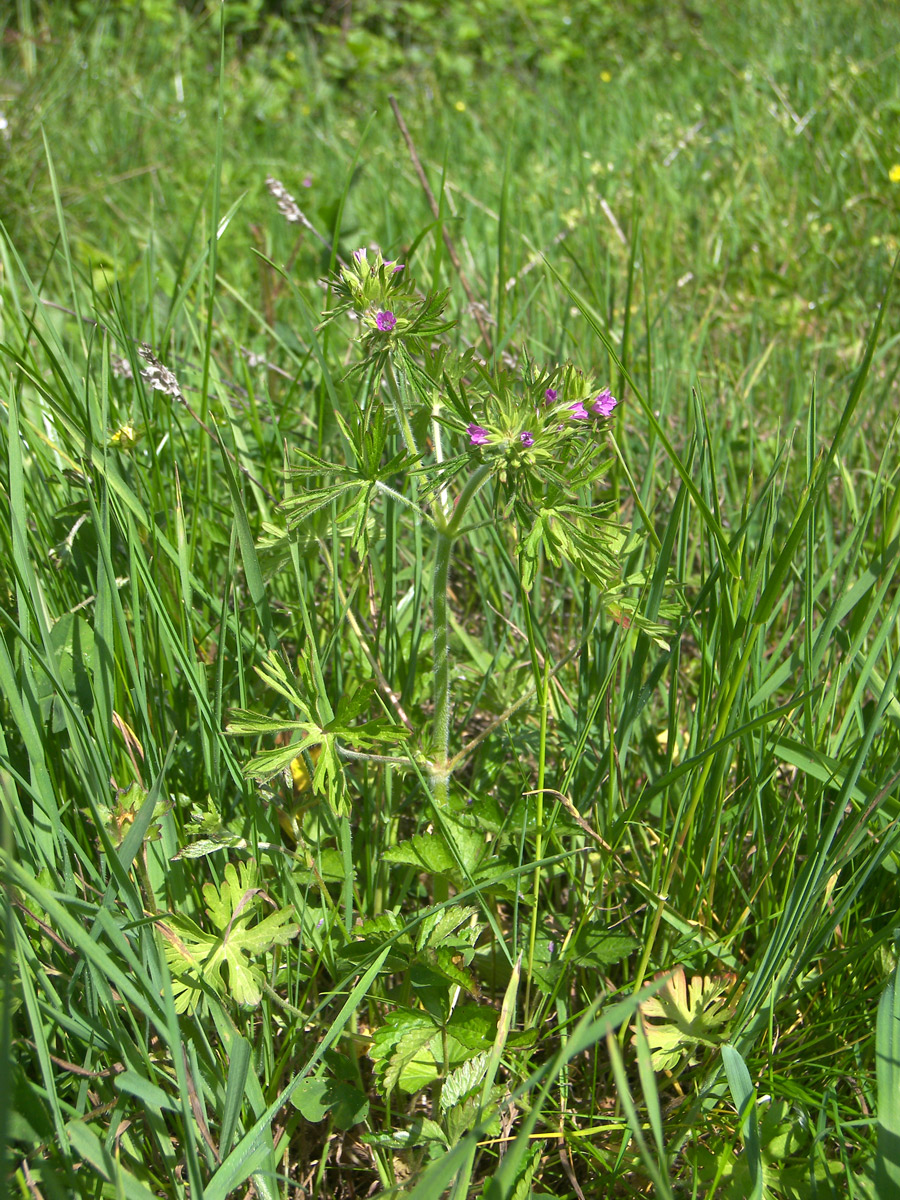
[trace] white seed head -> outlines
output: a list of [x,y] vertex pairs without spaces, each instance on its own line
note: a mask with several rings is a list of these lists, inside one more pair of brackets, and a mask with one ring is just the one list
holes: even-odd
[[288,222],[305,224],[303,215],[296,201],[280,181],[271,176],[267,176],[266,185],[269,191],[276,200],[279,210]]
[[183,395],[176,377],[168,368],[155,357],[149,345],[142,344],[139,351],[141,357],[147,362],[148,366],[141,369],[141,376],[153,390],[157,390],[183,401]]

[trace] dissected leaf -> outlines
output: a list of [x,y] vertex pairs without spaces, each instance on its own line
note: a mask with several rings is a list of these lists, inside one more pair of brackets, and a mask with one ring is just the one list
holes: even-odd
[[299,756],[307,752],[315,765],[311,784],[314,795],[323,795],[336,813],[346,816],[350,809],[343,763],[339,751],[339,744],[365,749],[393,747],[403,743],[409,736],[409,730],[382,717],[351,724],[359,717],[373,708],[374,684],[368,679],[340,698],[334,718],[319,719],[320,696],[310,676],[308,665],[301,659],[297,663],[299,678],[291,680],[284,664],[275,652],[270,652],[258,672],[266,683],[292,704],[300,716],[284,719],[270,717],[245,710],[236,710],[225,730],[229,735],[260,735],[288,730],[299,731],[302,736],[288,745],[260,751],[242,767],[245,777],[265,782],[290,769]]
[[177,914],[158,925],[165,939],[165,953],[171,972],[177,1012],[193,1011],[205,986],[220,995],[229,995],[240,1005],[254,1007],[260,1002],[264,974],[257,961],[277,944],[285,944],[298,934],[300,926],[293,921],[293,908],[285,907],[257,920],[264,903],[257,882],[255,863],[241,863],[239,869],[231,863],[227,864],[221,885],[206,884],[203,890],[209,918],[214,928],[213,932],[206,931],[185,915]]
[[187,837],[192,839],[172,857],[172,861],[204,857],[220,850],[246,845],[246,841],[238,831],[225,823],[218,809],[210,797],[207,797],[204,805],[193,805],[190,816],[190,823],[186,830]]
[[662,990],[641,1005],[641,1012],[652,1053],[652,1062],[655,1069],[669,1070],[676,1066],[684,1054],[691,1051],[698,1045],[716,1046],[723,1040],[726,1024],[733,1012],[736,998],[728,995],[733,991],[736,976],[732,973],[715,976],[694,976],[688,983],[682,966],[678,966],[671,974]]

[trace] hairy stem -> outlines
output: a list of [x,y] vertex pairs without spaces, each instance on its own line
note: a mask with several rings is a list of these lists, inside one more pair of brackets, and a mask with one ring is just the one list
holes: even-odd
[[442,806],[447,804],[449,789],[450,677],[449,646],[449,616],[447,590],[452,545],[457,536],[467,509],[490,475],[490,468],[482,464],[468,479],[456,503],[454,515],[445,528],[437,528],[432,599],[434,635],[434,706],[432,748],[432,779],[435,801]]
[[[491,468],[482,463],[469,476],[451,512],[445,488],[430,502],[436,539],[432,592],[432,610],[434,637],[433,689],[434,709],[430,754],[431,760],[431,780],[435,802],[441,807],[446,806],[449,796],[450,685],[448,587],[449,569],[453,543],[460,536],[465,515],[480,490],[490,477]],[[411,453],[418,453],[407,412],[406,379],[402,372],[395,369],[389,358],[385,365],[384,374],[396,416],[407,450]],[[441,461],[440,429],[435,422],[434,428],[436,455]]]
[[449,655],[448,651],[449,627],[447,588],[452,544],[452,537],[443,530],[437,533],[433,582],[434,665],[433,670],[434,701],[433,732],[431,752],[433,765],[432,779],[435,799],[440,806],[447,803],[449,777],[447,771],[449,751],[450,705]]
[[402,371],[395,373],[393,361],[388,357],[385,363],[384,372],[396,418],[407,450],[410,454],[417,455],[418,451],[408,416],[406,400],[406,378]]

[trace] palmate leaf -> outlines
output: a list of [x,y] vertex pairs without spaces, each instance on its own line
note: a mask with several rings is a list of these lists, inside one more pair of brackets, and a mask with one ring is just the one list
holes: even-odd
[[682,966],[678,966],[671,974],[662,990],[642,1004],[640,1009],[652,1055],[652,1065],[657,1070],[674,1068],[685,1054],[691,1052],[699,1045],[710,1047],[717,1046],[724,1040],[728,1021],[734,1010],[736,999],[732,994],[736,978],[736,974],[728,973],[716,976],[694,976],[688,983]]
[[232,735],[256,736],[271,733],[275,734],[288,730],[305,729],[308,725],[308,721],[294,721],[280,717],[272,717],[249,710],[241,709],[233,709],[231,715],[231,719],[225,729],[226,734]]
[[[455,883],[466,879],[466,871],[472,876],[485,858],[489,865],[484,874],[484,881],[488,881],[496,874],[506,872],[507,864],[496,866],[496,856],[490,854],[483,832],[450,817],[445,817],[445,826],[453,841],[453,850],[447,839],[442,833],[420,834],[389,848],[383,855],[384,859],[392,863],[410,865],[436,875],[448,875]],[[464,870],[460,870],[460,862]]]
[[608,519],[609,507],[605,505],[586,509],[566,502],[543,504],[531,511],[519,504],[516,508],[516,515],[521,524],[531,522],[520,544],[520,569],[524,588],[530,588],[533,583],[541,548],[550,562],[559,567],[564,560],[571,563],[586,580],[605,590],[613,584],[618,574],[617,550],[621,547],[622,537],[620,528]]
[[338,1128],[346,1130],[366,1119],[369,1109],[369,1101],[360,1090],[348,1083],[341,1081],[307,1078],[301,1082],[290,1098],[291,1104],[300,1111],[306,1121],[313,1122],[321,1121],[331,1112],[334,1123]]
[[210,988],[219,995],[229,995],[241,1006],[254,1007],[260,1003],[264,974],[258,961],[277,944],[285,944],[297,935],[301,927],[292,920],[293,908],[285,907],[257,920],[263,901],[254,863],[227,864],[222,884],[207,883],[203,889],[207,913],[213,929],[206,931],[185,915],[177,914],[159,925],[165,941],[165,953],[172,976],[176,1012],[193,1012],[205,988]]
[[[343,514],[355,508],[359,500],[359,493],[370,493],[372,485],[367,481],[353,480],[323,487],[305,490],[292,496],[281,503],[280,508],[286,515],[289,529],[294,529],[308,520],[318,512],[344,497],[349,497]],[[368,494],[363,499],[368,503]]]
[[[314,747],[323,747],[329,738],[322,731],[315,728],[301,739],[286,746],[260,752],[247,762],[242,769],[244,776],[262,782],[266,782],[290,768],[292,762],[301,755]],[[315,781],[316,771],[313,778],[314,791]],[[231,732],[230,725],[226,732]]]
[[[410,735],[408,730],[381,717],[357,724],[351,724],[359,716],[373,707],[374,682],[366,681],[340,698],[334,718],[323,724],[318,717],[318,698],[302,661],[298,665],[301,677],[295,682],[291,680],[279,655],[273,650],[256,670],[264,681],[292,704],[300,715],[291,719],[274,717],[237,709],[225,732],[232,735],[257,735],[288,730],[300,731],[303,736],[288,745],[261,751],[242,767],[244,776],[264,783],[289,769],[294,761],[305,752],[314,752],[315,768],[311,783],[313,794],[324,796],[339,815],[349,812],[344,766],[339,751],[339,744],[365,749],[399,745]],[[309,692],[309,700],[304,698],[303,692]]]
[[443,837],[436,834],[420,834],[386,850],[382,856],[384,861],[416,867],[421,870],[437,875],[451,872],[456,865]]
[[474,1004],[458,1005],[443,1027],[436,1017],[425,1011],[399,1008],[389,1014],[384,1024],[374,1033],[369,1055],[374,1063],[380,1089],[384,1095],[396,1088],[410,1094],[427,1086],[443,1073],[445,1051],[449,1067],[455,1068],[489,1049],[496,1038],[498,1014],[491,1008]]

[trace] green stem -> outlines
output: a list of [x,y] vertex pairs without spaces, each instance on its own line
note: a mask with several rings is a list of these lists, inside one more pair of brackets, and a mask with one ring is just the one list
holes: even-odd
[[532,917],[529,935],[525,1006],[526,1013],[530,1013],[531,986],[540,898],[541,872],[540,862],[543,856],[543,806],[545,779],[547,728],[549,704],[550,658],[547,652],[544,661],[544,668],[541,689],[541,714],[538,772],[536,795],[535,867],[534,874]]
[[[456,503],[452,518],[443,529],[439,523],[437,528],[432,597],[432,605],[434,632],[434,707],[432,749],[432,782],[435,802],[442,807],[447,804],[449,793],[450,675],[449,651],[449,616],[447,590],[452,546],[469,506],[490,475],[490,467],[483,464],[474,471],[467,481]],[[435,514],[438,521],[442,522],[442,513],[438,509]]]
[[[432,503],[433,522],[436,533],[435,557],[432,590],[432,609],[434,636],[433,692],[434,708],[431,751],[431,781],[435,803],[442,808],[447,806],[449,795],[450,682],[448,588],[449,568],[453,543],[459,535],[465,515],[474,499],[491,475],[490,465],[480,464],[467,480],[451,512],[448,507],[446,495],[441,491]],[[385,364],[384,372],[398,424],[408,451],[413,454],[418,453],[407,413],[405,378],[388,358]],[[436,429],[436,454],[441,459],[439,433]]]
[[436,544],[432,602],[434,633],[434,655],[433,676],[434,698],[433,732],[431,752],[432,760],[432,781],[435,801],[440,806],[445,806],[448,799],[449,776],[447,769],[449,754],[450,709],[449,626],[447,588],[452,544],[452,537],[443,531],[438,531]]
[[459,496],[454,508],[454,514],[447,526],[447,531],[453,540],[460,534],[463,520],[472,501],[491,475],[491,466],[487,464],[482,464],[471,474]]
[[418,451],[407,413],[405,378],[401,372],[399,380],[395,372],[392,360],[388,357],[385,363],[384,373],[389,385],[389,390],[395,414],[408,453],[418,456]]

